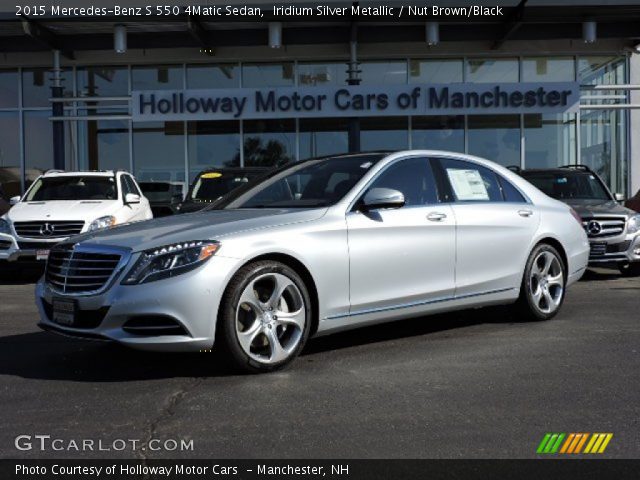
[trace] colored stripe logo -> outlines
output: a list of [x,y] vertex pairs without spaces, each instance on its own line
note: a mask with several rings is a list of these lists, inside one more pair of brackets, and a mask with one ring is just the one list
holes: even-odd
[[536,452],[540,454],[602,454],[606,449],[613,436],[613,433],[568,433],[546,433],[539,445]]

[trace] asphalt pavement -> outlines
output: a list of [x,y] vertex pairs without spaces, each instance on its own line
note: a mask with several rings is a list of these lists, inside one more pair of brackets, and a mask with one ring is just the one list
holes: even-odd
[[[610,458],[640,458],[640,279],[625,279],[610,271],[597,270],[571,288],[561,313],[550,322],[520,323],[503,308],[470,310],[361,329],[311,340],[302,355],[285,371],[266,375],[238,375],[230,372],[214,353],[182,354],[152,354],[127,350],[116,345],[71,339],[38,330],[33,294],[33,275],[0,282],[0,458],[532,458],[545,432],[609,432],[615,434],[603,456]],[[82,447],[85,440],[93,440],[93,450]],[[51,436],[40,441],[36,435]]]

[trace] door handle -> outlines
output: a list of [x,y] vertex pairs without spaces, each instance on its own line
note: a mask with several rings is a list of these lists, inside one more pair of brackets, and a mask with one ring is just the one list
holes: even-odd
[[520,216],[525,217],[529,217],[533,215],[533,211],[529,210],[519,210],[518,213]]
[[446,218],[447,216],[446,214],[437,212],[433,212],[427,215],[427,219],[431,221],[440,221]]

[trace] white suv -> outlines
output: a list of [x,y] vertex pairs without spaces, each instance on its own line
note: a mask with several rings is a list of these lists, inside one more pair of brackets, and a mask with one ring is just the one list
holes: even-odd
[[37,178],[22,198],[16,197],[11,199],[12,208],[0,218],[0,260],[47,260],[50,247],[64,239],[76,234],[110,227],[114,225],[151,219],[152,215],[149,202],[142,194],[132,175],[123,171],[80,171],[72,172],[50,171]]

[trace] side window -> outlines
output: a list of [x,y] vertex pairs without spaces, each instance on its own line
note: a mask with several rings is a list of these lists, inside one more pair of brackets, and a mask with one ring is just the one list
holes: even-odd
[[527,201],[521,193],[508,181],[502,177],[498,176],[499,181],[505,201],[513,203],[527,203]]
[[502,192],[496,174],[489,169],[480,165],[470,162],[454,159],[443,158],[438,160],[442,169],[444,180],[450,189],[453,196],[450,200],[461,202],[503,202]]
[[142,195],[135,182],[131,176],[127,175],[123,176],[128,184],[130,192],[140,196],[142,196]]
[[405,205],[410,206],[430,204],[434,204],[438,202],[435,181],[432,173],[429,159],[422,157],[414,157],[401,160],[393,164],[383,171],[380,175],[369,188],[388,188],[397,190],[403,193],[405,200]]
[[134,193],[130,190],[130,186],[126,180],[126,175],[121,175],[120,180],[120,184],[122,192],[122,197],[124,199],[128,193]]

